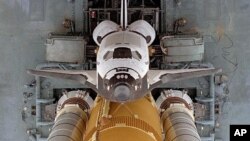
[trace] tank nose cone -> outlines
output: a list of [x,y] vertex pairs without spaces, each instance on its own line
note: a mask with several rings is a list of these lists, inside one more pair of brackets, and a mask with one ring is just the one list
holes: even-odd
[[131,93],[131,92],[128,86],[124,85],[119,85],[115,87],[114,92],[114,96],[117,101],[124,101],[124,102],[128,100],[129,100]]

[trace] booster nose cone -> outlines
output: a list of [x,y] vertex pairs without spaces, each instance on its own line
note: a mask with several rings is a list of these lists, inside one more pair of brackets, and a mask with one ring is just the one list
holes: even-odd
[[117,101],[124,101],[124,102],[128,100],[129,100],[131,93],[131,92],[128,86],[124,85],[119,85],[115,87],[114,92],[114,96]]

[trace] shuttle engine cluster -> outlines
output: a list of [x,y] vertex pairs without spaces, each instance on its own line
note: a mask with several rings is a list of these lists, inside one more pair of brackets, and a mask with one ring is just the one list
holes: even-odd
[[[60,100],[58,105],[57,116],[55,120],[55,124],[47,141],[164,141],[182,141],[186,140],[191,141],[200,141],[194,121],[192,101],[186,93],[181,91],[168,90],[168,91],[162,93],[155,103],[155,101],[150,94],[138,100],[126,103],[120,103],[112,102],[100,97],[96,97],[94,104],[92,103],[92,99],[87,95],[82,95],[80,91],[73,91],[66,94],[68,97],[63,96]],[[93,107],[89,108],[93,104]]]

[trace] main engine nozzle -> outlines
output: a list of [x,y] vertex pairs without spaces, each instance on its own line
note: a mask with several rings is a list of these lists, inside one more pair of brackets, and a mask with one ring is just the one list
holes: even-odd
[[123,84],[124,85],[119,85],[115,87],[114,92],[114,96],[117,101],[125,101],[129,100],[129,98],[131,94],[130,88],[127,86]]

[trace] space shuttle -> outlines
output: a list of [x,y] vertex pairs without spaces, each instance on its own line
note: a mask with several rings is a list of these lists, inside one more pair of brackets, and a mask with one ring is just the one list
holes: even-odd
[[[121,0],[120,25],[112,21],[107,20],[100,23],[93,32],[93,38],[95,42],[99,47],[96,61],[97,65],[96,70],[36,70],[32,69],[28,70],[29,74],[40,76],[72,80],[76,81],[94,90],[99,95],[95,100],[95,104],[87,111],[80,106],[73,107],[72,102],[67,106],[61,107],[61,111],[58,112],[55,121],[55,125],[50,136],[49,141],[67,141],[63,136],[75,141],[107,141],[124,141],[122,140],[151,141],[169,140],[172,138],[178,140],[178,134],[173,128],[175,124],[170,122],[178,122],[182,123],[187,122],[184,126],[190,128],[186,130],[182,129],[179,141],[185,138],[190,134],[189,138],[193,141],[200,140],[193,121],[193,109],[189,107],[190,100],[187,95],[174,91],[169,91],[167,96],[161,95],[162,99],[157,101],[161,103],[168,102],[170,96],[177,98],[173,101],[173,105],[169,104],[162,112],[162,106],[157,107],[150,93],[152,90],[162,85],[175,81],[204,76],[206,76],[220,72],[221,69],[210,68],[196,69],[160,70],[150,70],[149,67],[150,62],[149,57],[149,47],[154,41],[156,34],[154,29],[150,24],[143,20],[136,21],[128,25],[127,12],[127,0]],[[81,118],[72,121],[76,126],[79,132],[75,130],[66,126],[57,130],[57,124],[62,124],[64,120],[60,118],[67,113],[73,113],[81,114]],[[174,112],[179,113],[177,119],[171,119]],[[65,119],[69,123],[71,115]],[[161,136],[164,131],[165,137]],[[68,131],[61,133],[64,129]],[[76,124],[82,124],[81,126]]]

